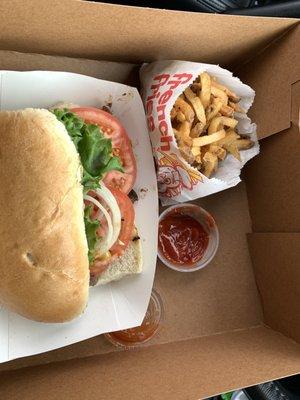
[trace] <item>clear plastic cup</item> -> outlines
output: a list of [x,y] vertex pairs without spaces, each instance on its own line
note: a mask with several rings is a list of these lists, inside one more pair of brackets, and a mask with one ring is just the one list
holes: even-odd
[[109,342],[115,346],[121,348],[128,350],[134,348],[138,347],[144,344],[153,338],[156,334],[160,328],[164,317],[164,308],[163,303],[161,297],[157,291],[153,288],[151,295],[147,311],[143,321],[140,327],[132,328],[120,331],[113,332],[107,333],[104,335]]
[[174,270],[182,272],[193,272],[203,268],[211,262],[215,255],[217,251],[219,243],[219,232],[215,221],[211,214],[210,214],[200,206],[188,203],[182,203],[169,207],[163,212],[161,214],[159,218],[159,222],[164,218],[170,213],[172,213],[175,209],[180,211],[181,214],[190,216],[197,220],[202,226],[208,235],[209,239],[208,245],[202,257],[198,262],[191,264],[180,264],[174,263],[165,257],[158,247],[158,256],[162,263],[168,267]]

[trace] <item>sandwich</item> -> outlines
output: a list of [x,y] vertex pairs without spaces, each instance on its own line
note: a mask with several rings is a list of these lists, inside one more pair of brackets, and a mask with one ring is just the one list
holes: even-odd
[[91,107],[78,108],[32,109],[0,111],[0,303],[27,318],[40,322],[59,323],[72,320],[83,312],[87,304],[90,285],[104,284],[129,274],[142,272],[142,255],[140,239],[136,228],[134,208],[129,196],[136,180],[136,162],[129,137],[120,122],[108,112]]

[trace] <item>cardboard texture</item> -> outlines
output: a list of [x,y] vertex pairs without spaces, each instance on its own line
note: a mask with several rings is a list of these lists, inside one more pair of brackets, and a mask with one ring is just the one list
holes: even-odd
[[261,142],[261,151],[254,163],[249,163],[246,170],[246,177],[249,202],[253,230],[257,232],[300,232],[300,215],[299,210],[300,188],[300,161],[299,154],[300,138],[299,117],[300,95],[300,83],[299,81],[291,86],[291,112],[288,113],[291,126],[290,128],[276,135]]
[[20,71],[41,70],[64,71],[72,72],[82,74],[86,74],[95,78],[123,83],[134,86],[137,86],[138,80],[138,74],[139,66],[137,65],[126,63],[120,63],[74,58],[53,56],[41,54],[28,54],[11,51],[0,50],[1,64],[1,69],[6,70],[16,70]]
[[93,357],[43,366],[2,373],[0,382],[1,400],[34,400],[41,398],[46,400],[71,399],[107,400],[140,399],[154,400],[161,399],[186,399],[191,400],[203,398],[224,391],[224,382],[226,382],[226,390],[253,384],[289,374],[298,373],[300,355],[299,346],[267,328],[259,327],[231,333],[206,337],[139,350]]
[[[246,61],[251,52],[260,50],[290,27],[297,23],[297,19],[263,18],[248,18],[237,16],[232,16],[170,11],[131,7],[72,0],[26,0],[26,6],[18,0],[13,0],[6,4],[1,4],[0,15],[1,36],[0,49],[49,54],[131,62],[142,62],[160,59],[179,59],[206,62],[216,62],[225,65],[234,61],[240,63]],[[219,45],[222,37],[222,46]]]
[[[130,64],[106,63],[83,58],[139,63],[159,59],[181,59],[235,66],[237,75],[257,91],[257,99],[253,107],[252,118],[258,125],[260,137],[272,136],[262,141],[261,153],[246,169],[245,184],[203,199],[198,202],[216,217],[221,239],[219,251],[210,266],[196,273],[181,275],[158,264],[155,285],[164,299],[166,319],[158,335],[145,347],[135,351],[119,351],[99,337],[39,356],[14,361],[0,366],[0,399],[98,399],[155,399],[194,400],[241,387],[300,372],[299,317],[299,248],[300,216],[298,203],[300,194],[299,164],[298,95],[300,74],[298,68],[299,27],[295,19],[255,18],[143,9],[68,0],[40,1],[30,0],[25,4],[15,0],[1,6],[0,19],[1,28],[0,49],[29,53],[48,53],[56,56],[5,52],[0,52],[0,69],[32,69],[65,70],[122,82],[137,82],[136,66]],[[74,59],[58,56],[74,56]]]
[[299,342],[300,342],[300,314],[299,310],[300,306],[300,270],[299,266],[300,250],[300,233],[252,233],[248,237],[256,278],[257,284],[261,295],[265,321],[270,327]]
[[[249,114],[252,120],[257,121],[258,127],[258,138],[264,138],[286,129],[290,127],[291,115],[291,86],[300,78],[300,25],[295,26],[288,33],[279,38],[262,53],[252,58],[251,62],[239,69],[238,74],[243,81],[256,89],[255,107],[251,109]],[[267,77],[267,79],[262,79],[262,77]]]

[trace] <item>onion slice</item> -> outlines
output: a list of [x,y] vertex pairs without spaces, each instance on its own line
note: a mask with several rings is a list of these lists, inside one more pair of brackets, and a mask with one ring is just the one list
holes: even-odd
[[114,242],[112,242],[113,238],[113,230],[112,221],[110,216],[108,212],[102,204],[96,199],[88,195],[84,195],[84,199],[92,203],[102,212],[105,217],[107,221],[108,227],[108,232],[107,236],[100,241],[99,240],[99,244],[97,247],[97,252],[100,256],[106,253],[111,247]]
[[117,202],[115,198],[109,189],[105,186],[103,182],[101,182],[101,188],[98,188],[95,190],[96,194],[104,200],[110,209],[111,211],[112,216],[113,234],[110,247],[116,242],[119,236],[121,228],[121,214],[120,209]]

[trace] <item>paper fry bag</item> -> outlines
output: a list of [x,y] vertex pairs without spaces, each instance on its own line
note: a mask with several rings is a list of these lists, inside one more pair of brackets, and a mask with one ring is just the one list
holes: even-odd
[[[172,61],[160,61],[143,65],[140,72],[143,99],[147,118],[149,132],[152,144],[153,154],[156,160],[159,194],[163,204],[171,204],[177,202],[183,202],[206,196],[234,186],[240,182],[240,172],[245,163],[260,152],[256,134],[256,127],[246,114],[254,99],[255,93],[250,87],[244,84],[230,72],[216,65],[170,60]],[[220,84],[225,86],[240,97],[239,106],[246,112],[234,112],[233,118],[238,121],[236,130],[239,135],[247,135],[254,143],[253,147],[240,151],[240,161],[228,152],[224,160],[219,160],[217,170],[208,178],[183,157],[174,134],[170,114],[176,100],[187,88],[191,86],[197,77],[205,71]],[[213,101],[213,94],[210,99]]]

